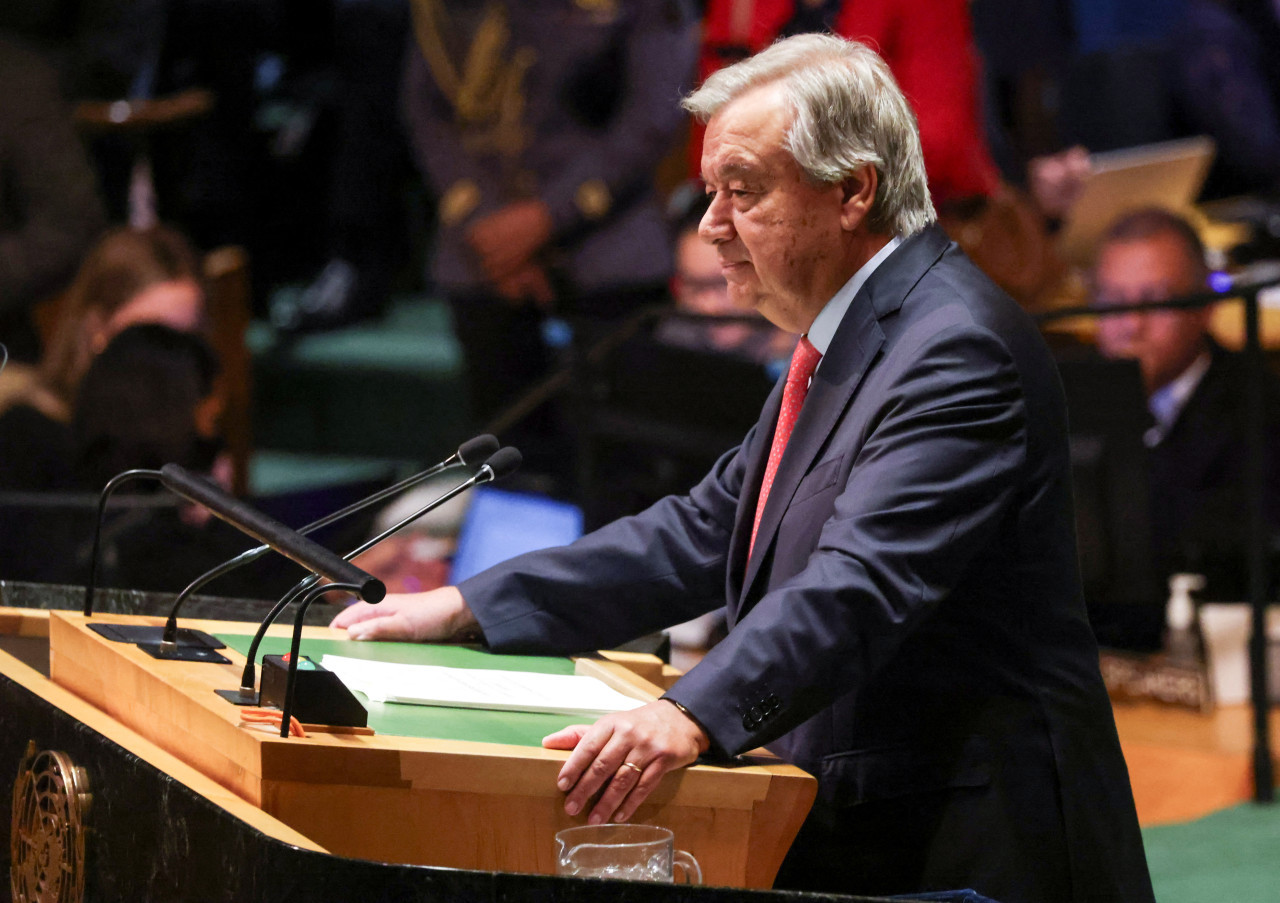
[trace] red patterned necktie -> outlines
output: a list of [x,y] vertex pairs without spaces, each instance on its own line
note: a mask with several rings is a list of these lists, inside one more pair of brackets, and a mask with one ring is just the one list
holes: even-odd
[[802,337],[793,353],[784,389],[781,407],[758,499],[748,557],[753,549],[761,518],[783,454],[809,388],[810,380],[822,355],[806,337]]

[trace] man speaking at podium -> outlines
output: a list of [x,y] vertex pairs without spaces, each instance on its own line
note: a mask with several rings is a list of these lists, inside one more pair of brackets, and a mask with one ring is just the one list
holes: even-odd
[[1073,525],[1064,403],[1053,364],[1030,320],[956,249],[934,223],[914,117],[883,62],[865,46],[824,35],[793,37],[710,77],[684,104],[708,123],[701,164],[711,203],[700,232],[717,250],[732,292],[780,327],[805,336],[754,429],[688,495],[666,499],[563,548],[523,555],[454,587],[350,607],[333,622],[356,638],[442,640],[479,635],[497,651],[562,654],[609,647],[724,605],[730,634],[658,702],[547,737],[545,746],[573,750],[559,776],[569,815],[587,812],[591,821],[628,819],[665,774],[708,752],[727,757],[764,745],[819,778],[819,797],[779,874],[777,887],[882,895],[969,887],[1001,902],[1152,900],[1131,792],[1080,591]]

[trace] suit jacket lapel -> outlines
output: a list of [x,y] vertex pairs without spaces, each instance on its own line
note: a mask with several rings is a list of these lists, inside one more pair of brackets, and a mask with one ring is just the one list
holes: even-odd
[[[740,603],[746,600],[799,483],[810,470],[832,434],[886,340],[879,320],[897,310],[911,289],[944,252],[950,241],[936,225],[908,239],[875,271],[853,301],[818,368],[774,480],[739,597]],[[731,561],[737,562],[746,554],[759,487],[772,439],[771,435],[751,461],[744,487],[753,487],[749,505],[739,507],[739,522],[733,538]],[[772,394],[761,419],[771,432],[776,423],[781,397],[780,387]]]

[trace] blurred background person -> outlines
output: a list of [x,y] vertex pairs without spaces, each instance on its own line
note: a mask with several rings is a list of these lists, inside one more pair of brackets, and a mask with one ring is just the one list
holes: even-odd
[[696,350],[727,354],[771,367],[781,361],[784,369],[795,343],[795,338],[779,330],[751,308],[744,308],[732,299],[715,247],[699,236],[698,228],[710,202],[700,183],[683,185],[673,193],[670,203],[674,240],[675,272],[671,280],[671,296],[676,311],[706,317],[732,317],[732,322],[719,323],[675,317],[664,318],[656,332],[656,338],[664,343]]
[[43,51],[15,36],[0,31],[0,139],[0,337],[16,360],[34,362],[40,354],[37,330],[31,316],[34,306],[65,288],[81,258],[106,223],[104,210],[90,162],[72,123],[70,107],[62,93],[57,71]]
[[95,492],[116,474],[132,468],[158,469],[166,463],[176,463],[192,471],[210,474],[226,469],[225,461],[218,466],[221,402],[214,390],[218,364],[213,350],[199,335],[150,321],[125,328],[93,359],[78,388],[70,427],[75,486]]
[[71,478],[69,427],[80,383],[95,358],[116,334],[135,323],[160,323],[183,332],[198,332],[205,324],[205,303],[196,254],[177,231],[160,226],[145,230],[119,228],[107,233],[86,257],[64,299],[47,351],[37,366],[10,365],[0,376],[0,487],[32,490],[64,488]]
[[412,249],[425,242],[426,236],[413,236],[408,226],[416,176],[398,103],[410,22],[409,0],[333,0],[332,73],[332,145],[324,189],[324,264],[302,292],[295,296],[281,293],[271,300],[270,317],[276,329],[287,334],[332,330],[377,317],[385,310],[400,271],[406,266]]
[[[123,329],[94,357],[78,386],[70,426],[71,488],[96,494],[114,475],[133,468],[157,469],[171,462],[228,486],[231,464],[222,449],[220,421],[223,405],[217,390],[218,363],[214,351],[199,334],[154,322],[141,322]],[[135,481],[116,494],[155,501],[112,513],[104,525],[103,584],[175,593],[211,565],[239,553],[251,543],[238,530],[217,520],[202,506],[175,500],[154,481]],[[220,583],[220,591],[256,596],[264,591],[263,569],[255,568]],[[282,569],[273,561],[272,576]]]
[[1251,192],[1274,195],[1280,184],[1280,15],[1271,0],[972,0],[974,35],[983,57],[988,143],[1005,179],[1029,188],[1045,215],[1056,221],[1065,217],[1090,171],[1089,152],[1107,151],[1201,134],[1213,137],[1218,150],[1203,191],[1204,198],[1221,198]]
[[[403,104],[417,164],[438,201],[432,278],[449,301],[455,334],[463,349],[471,419],[483,425],[548,373],[563,335],[543,334],[551,314],[571,323],[575,341],[586,346],[642,307],[663,301],[672,266],[670,244],[653,179],[658,164],[673,148],[685,118],[673,102],[691,82],[696,52],[697,22],[680,0],[618,0],[587,4],[557,0],[479,3],[418,0],[412,5],[414,42],[408,55]],[[523,449],[528,470],[562,474],[569,455],[545,406],[505,437]]]
[[[998,186],[998,173],[986,147],[979,105],[979,61],[975,48],[967,0],[819,0],[707,0],[700,74],[703,79],[713,71],[761,50],[780,37],[807,32],[829,32],[868,43],[886,60],[917,116],[930,190],[940,211],[951,205],[994,194]],[[695,162],[700,152],[700,138],[690,150]]]
[[1211,135],[1218,145],[1218,157],[1208,179],[1205,194],[1213,198],[1256,192],[1275,196],[1280,189],[1280,8],[1271,0],[1187,0],[1186,17],[1173,32],[1171,50],[1173,88],[1183,129]]
[[[1245,538],[1247,502],[1243,484],[1246,449],[1246,372],[1242,355],[1224,349],[1209,333],[1212,307],[1137,312],[1098,318],[1098,349],[1104,357],[1138,360],[1153,421],[1134,427],[1144,429],[1150,469],[1151,524],[1155,567],[1161,577],[1177,572],[1203,573],[1209,578],[1208,592],[1215,598],[1242,598],[1245,591]],[[1209,273],[1200,237],[1186,220],[1160,209],[1144,209],[1127,214],[1111,225],[1099,247],[1093,272],[1095,300],[1102,305],[1156,301],[1207,290]],[[1264,507],[1272,534],[1280,527],[1280,382],[1269,372],[1265,384],[1268,482]]]

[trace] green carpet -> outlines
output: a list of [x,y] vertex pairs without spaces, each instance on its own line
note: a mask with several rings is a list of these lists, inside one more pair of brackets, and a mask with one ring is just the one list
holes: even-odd
[[461,351],[453,336],[448,309],[442,300],[424,297],[397,297],[382,318],[331,332],[284,339],[265,322],[253,323],[245,340],[253,356],[253,434],[256,448],[319,454],[421,461],[435,460],[452,450],[467,434]]
[[1157,903],[1274,903],[1280,899],[1280,804],[1264,805],[1244,804],[1187,823],[1147,828],[1143,833]]

